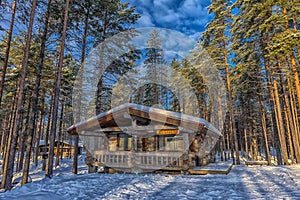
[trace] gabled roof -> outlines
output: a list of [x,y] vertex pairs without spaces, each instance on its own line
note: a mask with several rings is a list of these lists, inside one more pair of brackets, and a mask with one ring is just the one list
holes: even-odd
[[[73,142],[69,140],[64,140],[63,142],[64,144],[73,146],[75,145],[71,143]],[[39,140],[39,146],[45,146],[46,142],[45,140]],[[80,140],[78,146],[81,147],[83,147],[83,144]],[[59,142],[57,141],[59,140],[55,140],[55,143]],[[50,141],[48,141],[48,146],[50,143]]]
[[191,130],[196,132],[200,131],[204,128],[215,134],[217,137],[222,135],[219,130],[218,130],[205,120],[201,118],[196,117],[184,114],[151,107],[131,103],[127,103],[100,114],[94,117],[82,122],[76,124],[67,129],[68,133],[74,135],[81,131],[91,131],[103,128],[111,127],[124,126],[132,126],[132,120],[136,118],[140,119],[144,119],[166,124],[171,126],[180,127]]

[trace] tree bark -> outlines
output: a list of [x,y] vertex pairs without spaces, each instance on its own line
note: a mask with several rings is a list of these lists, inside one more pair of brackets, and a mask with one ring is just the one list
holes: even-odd
[[64,17],[64,21],[62,35],[60,47],[60,52],[58,64],[57,78],[54,93],[54,103],[52,115],[52,124],[50,134],[50,142],[49,153],[46,171],[46,177],[52,178],[53,174],[53,161],[54,153],[55,137],[57,126],[57,121],[58,107],[60,91],[62,68],[63,65],[64,51],[66,34],[68,17],[69,4],[69,0],[66,0],[65,12]]
[[[259,102],[260,106],[261,120],[261,122],[263,130],[263,136],[265,148],[266,160],[268,161],[268,165],[271,165],[271,158],[269,149],[269,145],[268,141],[267,132],[266,117],[265,108],[263,104],[259,93],[258,95]],[[260,94],[260,91],[259,92]]]
[[292,69],[292,73],[294,77],[295,82],[296,92],[298,99],[298,106],[300,103],[300,90],[299,75],[297,70],[295,58],[294,53],[292,53],[291,58]]
[[52,93],[51,92],[51,97],[48,115],[47,117],[48,121],[47,123],[46,132],[44,140],[44,144],[45,146],[43,154],[43,163],[42,170],[45,171],[46,169],[46,164],[47,156],[49,156],[49,149],[48,145],[50,129],[52,120],[51,119],[53,107],[53,99],[54,97]]
[[247,115],[245,109],[245,105],[243,101],[242,104],[242,112],[243,118],[242,116],[243,123],[243,127],[244,141],[245,145],[246,159],[250,158],[249,157],[249,152],[248,141],[247,128],[246,117]]
[[17,5],[17,0],[14,0],[12,11],[11,21],[9,30],[8,35],[7,43],[4,60],[4,63],[2,71],[2,75],[0,81],[0,108],[1,110],[2,97],[4,88],[4,84],[6,76],[6,73],[8,65],[9,56],[11,44],[12,37],[14,25],[16,9]]
[[24,167],[24,169],[22,179],[22,185],[26,184],[28,180],[29,169],[31,152],[32,152],[32,143],[34,134],[36,129],[35,124],[36,126],[36,122],[38,110],[38,103],[40,87],[42,74],[43,65],[44,65],[45,50],[47,37],[48,29],[48,22],[50,15],[50,10],[51,0],[48,0],[47,9],[45,19],[44,29],[42,38],[41,43],[39,59],[39,66],[37,70],[37,74],[35,82],[35,86],[34,97],[32,103],[32,112],[30,121],[31,121],[29,128],[29,134],[27,139],[26,156]]
[[79,135],[75,135],[74,148],[75,148],[74,151],[73,163],[72,170],[73,173],[76,174],[78,173],[78,152],[79,154],[78,147],[79,139]]
[[[81,62],[81,68],[79,76],[81,76],[79,78],[78,97],[78,112],[76,117],[76,121],[77,123],[81,121],[80,119],[81,115],[81,104],[82,90],[83,74],[82,74],[84,70],[84,64],[86,45],[87,36],[89,25],[90,9],[90,5],[88,5],[87,14],[86,12],[85,19],[84,34],[82,39],[82,43]],[[79,135],[75,135],[74,147],[75,149],[73,157],[72,173],[77,174],[78,170],[78,149]]]
[[[11,143],[11,135],[14,125],[15,118],[16,114],[16,106],[17,96],[18,88],[14,95],[13,100],[12,108],[12,112],[10,116],[8,128],[7,133],[6,145],[4,147],[3,151],[4,151],[2,156],[3,158],[2,170],[3,174],[7,172],[3,171],[5,170],[5,167],[7,156],[9,153],[9,151]],[[17,85],[16,87],[18,87]]]
[[22,63],[22,67],[21,78],[20,82],[18,99],[17,104],[17,111],[14,130],[13,129],[11,144],[10,152],[8,156],[7,162],[5,165],[5,174],[3,174],[2,181],[2,187],[6,190],[10,190],[12,187],[12,183],[13,173],[15,154],[17,142],[17,140],[20,124],[20,119],[22,112],[22,107],[24,92],[25,85],[25,81],[28,65],[28,60],[30,48],[32,33],[33,24],[34,20],[36,4],[36,0],[33,0],[31,9],[30,18],[26,43],[25,51]]
[[264,56],[264,66],[266,74],[267,83],[269,95],[269,103],[271,108],[272,114],[273,127],[274,135],[274,145],[276,150],[276,154],[278,165],[282,165],[282,157],[280,149],[279,135],[280,131],[278,119],[277,114],[275,107],[275,100],[273,88],[271,80],[272,76],[271,78],[269,62]]
[[[230,75],[229,68],[229,64],[227,58],[227,53],[225,41],[223,39],[223,52],[225,68],[226,78],[227,87],[228,97],[228,103],[229,121],[229,128],[230,132],[233,136],[234,143],[235,157],[236,161],[235,164],[238,165],[240,164],[239,152],[238,145],[236,129],[234,120],[233,107],[232,97],[231,86]],[[223,38],[225,37],[223,32]]]
[[7,113],[6,112],[3,125],[2,129],[1,142],[0,150],[0,154],[3,154],[4,146],[6,145],[7,141],[7,137],[6,130],[8,126],[9,114]]
[[63,148],[62,132],[63,117],[64,113],[64,100],[62,100],[61,111],[60,115],[59,128],[58,135],[57,150],[55,164],[56,168],[59,164],[59,159],[60,155],[64,154],[63,153],[63,149],[62,146]]
[[294,154],[295,152],[295,156],[298,163],[300,162],[300,150],[299,141],[297,135],[297,128],[293,125],[295,125],[295,120],[293,114],[292,116],[292,112],[290,104],[290,100],[289,100],[287,91],[283,76],[281,64],[279,60],[278,61],[278,68],[279,74],[283,97],[284,103],[285,115],[287,128],[288,132],[288,136],[290,148],[290,152],[292,159],[292,164],[294,164]]
[[36,166],[38,166],[38,162],[39,152],[40,154],[39,149],[39,147],[42,130],[43,124],[44,107],[44,99],[43,97],[42,103],[42,107],[40,113],[38,128],[36,135],[35,147],[34,156],[34,162]]
[[[291,81],[290,79],[287,80],[288,84],[290,100],[290,103],[291,113],[293,121],[293,126],[295,130],[295,133],[293,135],[293,140],[297,142],[296,143],[295,146],[297,143],[300,144],[300,137],[299,122],[297,114],[297,111],[294,99],[295,99],[294,94],[292,90]],[[297,148],[296,146],[295,149],[299,149],[298,153],[300,154],[300,148],[299,144]],[[300,160],[296,162],[300,163]]]
[[[29,120],[31,108],[31,91],[29,95],[30,99],[28,105],[26,117],[26,121],[24,126],[24,130],[23,128],[20,129],[23,130],[20,134],[22,137],[20,139],[19,148],[21,151],[19,161],[17,167],[17,172],[19,172],[23,169],[24,161],[25,151],[28,145],[26,142],[27,134],[27,128],[29,125]],[[22,119],[21,121],[23,121]],[[24,98],[25,100],[25,97]]]
[[[290,56],[291,60],[292,72],[293,77],[294,77],[296,92],[297,97],[298,101],[298,105],[300,105],[300,87],[299,76],[297,68],[297,65],[294,53],[294,51],[292,51]],[[285,15],[286,30],[290,29],[288,20],[287,15],[287,10],[284,6],[282,9],[282,10],[284,17]]]
[[285,135],[284,126],[282,117],[281,106],[278,91],[277,83],[275,79],[273,79],[273,84],[275,97],[275,101],[277,113],[279,129],[280,129],[279,135],[279,139],[282,150],[282,155],[284,162],[284,164],[288,165],[288,158],[286,142]]
[[17,162],[16,167],[17,165],[16,169],[16,172],[20,172],[23,168],[24,161],[25,147],[26,134],[23,132],[21,132],[19,138],[19,142],[18,149],[19,149]]

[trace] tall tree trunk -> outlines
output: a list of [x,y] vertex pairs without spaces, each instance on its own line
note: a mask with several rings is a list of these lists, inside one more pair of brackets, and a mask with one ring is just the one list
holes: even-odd
[[[292,90],[291,81],[290,79],[287,80],[288,84],[290,100],[290,103],[291,113],[293,121],[293,126],[295,130],[295,134],[293,134],[294,141],[296,141],[296,143],[300,144],[300,133],[299,122],[297,114],[297,111],[294,99],[295,99],[294,94]],[[298,147],[297,147],[299,150],[300,151],[300,147],[298,144]],[[300,163],[300,160],[297,162]],[[299,151],[299,155],[300,153]],[[296,147],[295,148],[296,150]]]
[[292,73],[294,77],[295,82],[296,92],[298,99],[298,106],[300,103],[300,90],[299,75],[297,70],[295,58],[294,53],[292,53],[291,58],[292,69]]
[[269,63],[269,62],[264,56],[264,65],[266,76],[269,95],[269,103],[271,108],[272,114],[273,127],[274,135],[274,143],[276,151],[276,154],[278,165],[282,165],[282,157],[280,149],[279,135],[280,131],[278,119],[277,114],[275,107],[275,100],[273,88],[271,78]]
[[[240,134],[239,140],[239,144],[241,149],[241,156],[243,159],[245,152],[245,150],[243,142],[244,142],[243,136]],[[243,126],[242,121],[240,117],[242,117],[241,116],[241,113],[237,114],[239,115],[239,118],[237,130],[238,130],[240,133],[242,129],[243,131],[242,124]]]
[[65,41],[68,17],[69,4],[69,0],[66,0],[65,12],[64,17],[64,21],[62,35],[60,47],[60,52],[58,64],[57,78],[54,93],[54,103],[52,115],[52,124],[50,134],[50,141],[49,154],[47,166],[46,171],[46,177],[47,177],[51,178],[53,174],[53,161],[54,153],[55,137],[57,126],[57,120],[58,108],[61,83],[61,78],[64,54]]
[[[90,8],[90,5],[88,5],[87,14],[86,12],[85,19],[84,34],[82,39],[82,43],[81,62],[81,68],[79,76],[80,76],[79,82],[78,93],[78,110],[76,118],[76,123],[80,122],[81,108],[82,87],[83,77],[84,66],[84,62],[86,51],[87,35],[89,27]],[[74,151],[73,159],[72,172],[75,174],[77,174],[78,170],[78,149],[79,135],[75,135],[74,148],[75,148]],[[106,19],[105,22],[106,24]]]
[[0,81],[0,110],[1,108],[2,98],[3,94],[5,78],[6,78],[6,73],[8,65],[9,56],[11,44],[11,41],[13,32],[15,17],[16,10],[17,4],[17,0],[14,0],[12,11],[11,21],[9,30],[8,34],[7,43],[4,60],[4,63],[2,71],[2,75]]
[[10,190],[12,187],[12,183],[13,173],[15,154],[17,142],[17,140],[20,124],[20,119],[22,112],[22,105],[24,93],[25,81],[28,65],[28,59],[29,55],[32,32],[33,25],[35,13],[36,4],[36,0],[33,0],[31,9],[30,18],[26,43],[25,51],[22,63],[22,70],[21,75],[20,86],[17,104],[17,111],[14,130],[13,131],[11,143],[10,153],[8,157],[7,162],[5,165],[5,173],[3,174],[2,181],[2,185],[0,186],[6,190]]
[[229,126],[228,121],[227,119],[225,122],[225,130],[224,128],[226,135],[227,149],[227,157],[229,161],[230,157],[230,151],[231,149],[230,142],[231,138],[230,140],[230,134],[228,130],[229,130]]
[[59,123],[58,140],[57,145],[57,149],[55,165],[57,167],[59,164],[59,158],[61,154],[62,156],[63,152],[63,148],[62,131],[63,118],[64,112],[64,100],[63,98],[61,105],[62,103],[61,108],[61,110]]
[[[6,163],[6,160],[9,154],[10,144],[11,146],[11,137],[14,125],[16,113],[16,106],[17,96],[18,88],[14,95],[13,100],[12,108],[12,112],[10,116],[7,134],[7,138],[6,140],[7,142],[5,146],[4,147],[4,152],[2,156],[3,158],[2,169],[3,174],[6,171],[4,171]],[[18,87],[17,85],[16,87]]]
[[[0,80],[0,111],[1,109],[2,100],[4,88],[6,76],[6,72],[7,70],[9,57],[11,44],[12,37],[14,25],[15,20],[15,16],[17,4],[17,0],[14,0],[12,9],[10,27],[8,33],[8,35],[6,49],[4,57],[4,62],[2,70],[2,72]],[[1,130],[2,122],[2,118],[0,115],[0,128]]]
[[242,116],[243,123],[243,127],[244,141],[245,145],[246,159],[250,158],[249,157],[249,153],[248,140],[247,129],[246,116],[247,116],[244,102],[242,102],[242,112],[243,118]]
[[299,141],[297,135],[297,130],[295,126],[295,120],[293,115],[292,114],[292,110],[290,105],[291,105],[289,100],[287,91],[283,76],[281,64],[279,60],[278,61],[278,68],[280,80],[280,82],[282,90],[284,103],[285,115],[286,120],[287,124],[288,136],[290,148],[290,152],[292,159],[292,164],[294,164],[294,154],[295,152],[295,156],[298,163],[300,162],[300,146]]
[[51,117],[52,115],[53,106],[54,100],[53,101],[54,97],[52,93],[51,94],[51,98],[50,103],[49,110],[47,118],[48,122],[47,123],[46,132],[44,140],[44,144],[45,146],[43,154],[43,164],[42,169],[43,171],[46,170],[46,164],[47,156],[49,156],[49,149],[48,144],[50,132],[50,129],[52,121]]
[[42,131],[43,123],[44,108],[45,102],[44,103],[44,99],[43,97],[42,104],[42,108],[41,108],[39,121],[38,128],[36,135],[35,147],[34,156],[34,162],[36,166],[38,166],[38,162],[39,152],[40,154],[39,150],[40,140]]
[[[218,114],[218,129],[221,131],[223,131],[223,119],[222,114],[223,116],[222,109],[222,105],[221,90],[222,89],[218,88],[218,112],[217,110]],[[221,161],[225,160],[223,159],[227,160],[226,155],[224,159],[224,157],[225,149],[224,151],[225,145],[224,140],[224,136],[222,136],[222,137],[219,141],[220,150],[221,156]],[[204,89],[203,97],[204,96],[206,95],[206,90]]]
[[300,142],[300,125],[298,116],[298,112],[296,103],[296,99],[292,86],[291,86],[292,84],[290,79],[288,79],[290,99],[291,103],[292,114],[293,114],[295,121],[294,126],[295,126],[298,133],[298,136]]
[[3,154],[3,152],[5,144],[7,144],[7,138],[6,129],[7,131],[9,117],[9,113],[6,113],[5,116],[2,130],[1,141],[0,150],[0,154]]
[[[254,160],[254,148],[253,144],[254,146],[253,137],[253,131],[252,120],[251,122],[249,119],[247,127],[248,126],[249,128],[249,142],[250,154],[251,160]],[[251,111],[248,112],[251,113]],[[249,117],[251,117],[250,115]]]
[[[235,157],[236,161],[235,164],[239,165],[240,163],[239,153],[237,136],[235,124],[234,120],[233,107],[232,97],[231,86],[230,76],[228,59],[227,57],[227,53],[225,41],[223,39],[223,52],[225,68],[226,78],[227,87],[228,97],[228,103],[229,121],[229,128],[230,132],[233,136],[234,143]],[[224,33],[223,34],[223,38],[225,38]]]
[[295,158],[293,145],[291,137],[291,136],[290,119],[288,117],[286,105],[284,103],[283,108],[284,116],[286,120],[286,125],[287,135],[289,151],[288,152],[288,157],[290,154],[290,156],[292,163],[290,164],[295,164]]
[[[296,60],[295,57],[293,49],[290,56],[291,60],[292,72],[292,74],[294,78],[296,91],[298,101],[298,105],[300,105],[300,87],[299,76],[297,68]],[[284,17],[285,15],[285,19],[286,27],[285,25],[286,30],[290,29],[290,28],[287,15],[287,10],[284,6],[282,9],[282,10]]]
[[258,92],[258,98],[260,106],[261,120],[261,122],[263,130],[263,136],[265,149],[266,159],[268,161],[268,165],[271,165],[271,158],[269,148],[269,146],[267,134],[267,130],[266,117],[265,108],[263,104],[259,93],[260,93],[260,89]]
[[19,150],[17,160],[16,166],[17,166],[16,168],[16,172],[20,172],[23,168],[25,151],[25,144],[26,136],[25,132],[21,132],[19,137],[18,148]]
[[[24,161],[25,151],[28,144],[26,143],[27,133],[27,128],[29,125],[29,121],[31,106],[31,91],[29,97],[30,99],[28,105],[27,112],[26,116],[25,125],[23,124],[24,129],[22,127],[21,130],[23,130],[20,134],[21,136],[20,140],[21,142],[19,144],[21,152],[20,151],[20,156],[17,167],[17,172],[19,172],[23,169]],[[22,119],[21,121],[23,121]],[[24,98],[25,100],[25,97]]]
[[275,79],[273,79],[273,85],[275,97],[275,101],[277,114],[279,127],[280,130],[279,135],[279,139],[282,150],[282,155],[284,162],[284,164],[288,165],[288,158],[286,142],[285,135],[284,126],[282,117],[281,106],[278,91],[277,83]]
[[40,53],[39,58],[39,66],[37,70],[37,74],[35,82],[35,86],[34,97],[32,103],[32,112],[30,121],[31,121],[29,128],[29,132],[27,140],[26,155],[23,174],[22,179],[22,185],[26,184],[28,180],[29,169],[31,152],[32,152],[32,144],[33,138],[36,128],[36,122],[38,110],[38,103],[40,87],[41,79],[42,75],[42,71],[44,63],[45,51],[47,37],[48,29],[48,23],[50,15],[50,12],[51,0],[48,0],[47,9],[45,19],[43,35],[41,41]]

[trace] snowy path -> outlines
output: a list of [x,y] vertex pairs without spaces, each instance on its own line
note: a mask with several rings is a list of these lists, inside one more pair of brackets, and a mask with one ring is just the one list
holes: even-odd
[[203,175],[205,176],[150,174],[145,175],[127,174],[88,174],[84,173],[79,175],[67,174],[61,174],[50,179],[45,179],[28,184],[22,187],[18,187],[11,191],[6,193],[0,194],[0,199],[18,199],[22,200],[31,199],[49,199],[53,200],[66,199],[207,199],[269,199],[300,199],[300,166],[279,167],[257,166],[245,167],[247,166],[235,166],[229,175]]

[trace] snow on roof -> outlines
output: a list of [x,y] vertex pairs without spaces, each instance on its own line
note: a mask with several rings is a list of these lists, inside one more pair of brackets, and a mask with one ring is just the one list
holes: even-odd
[[[64,140],[63,143],[71,145],[75,144],[74,143],[74,141],[70,140]],[[39,142],[39,146],[42,146],[46,144],[45,140],[40,140]],[[78,145],[79,147],[83,147],[83,142],[81,141],[79,141]],[[48,141],[48,145],[50,142],[51,141]],[[56,141],[57,143],[57,140]]]
[[217,129],[211,124],[205,120],[201,118],[196,117],[189,115],[176,112],[164,110],[163,109],[155,108],[137,104],[131,103],[127,103],[116,107],[111,109],[111,110],[101,113],[98,115],[87,120],[86,121],[80,122],[72,126],[67,130],[69,133],[75,130],[79,127],[85,127],[85,125],[94,123],[98,121],[99,119],[103,118],[108,115],[118,112],[122,110],[127,110],[131,109],[153,114],[160,114],[164,115],[169,118],[173,118],[183,122],[185,122],[204,125],[205,128],[211,131],[220,136],[222,135],[220,131]]

